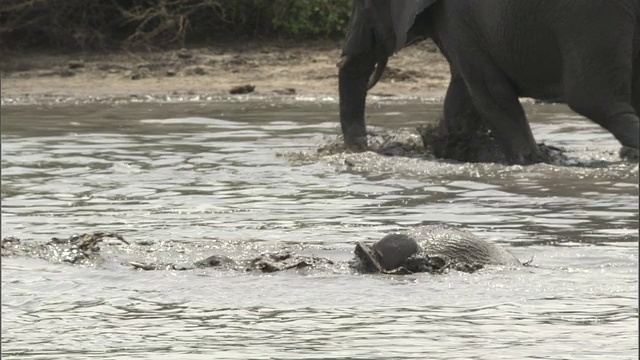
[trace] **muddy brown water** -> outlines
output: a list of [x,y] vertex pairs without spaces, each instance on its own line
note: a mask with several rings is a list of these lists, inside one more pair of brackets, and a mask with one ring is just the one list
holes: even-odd
[[[249,100],[170,103],[3,106],[2,117],[2,236],[15,236],[29,242],[93,231],[116,231],[131,241],[163,242],[190,249],[167,254],[177,259],[202,258],[215,253],[238,256],[286,248],[339,261],[349,260],[355,241],[375,241],[388,232],[422,224],[447,222],[505,246],[524,262],[532,257],[534,267],[485,269],[473,274],[386,276],[352,274],[346,267],[265,274],[251,274],[211,269],[143,272],[112,262],[94,268],[24,258],[2,257],[2,357],[6,359],[266,359],[526,359],[635,359],[638,351],[638,165],[618,160],[618,144],[609,134],[561,105],[531,105],[527,108],[537,140],[566,148],[570,161],[564,165],[507,166],[494,164],[460,164],[424,158],[379,155],[374,153],[318,155],[316,150],[336,135],[337,106],[333,99],[298,99],[290,101]],[[384,132],[411,128],[437,119],[441,104],[421,101],[380,101],[369,106],[369,123]]]

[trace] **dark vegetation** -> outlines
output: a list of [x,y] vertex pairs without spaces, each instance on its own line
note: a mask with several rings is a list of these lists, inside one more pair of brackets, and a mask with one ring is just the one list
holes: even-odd
[[294,39],[339,37],[344,34],[350,12],[350,0],[98,0],[0,0],[0,47],[13,50],[43,48],[70,50],[137,49],[159,49],[245,38],[283,38]]

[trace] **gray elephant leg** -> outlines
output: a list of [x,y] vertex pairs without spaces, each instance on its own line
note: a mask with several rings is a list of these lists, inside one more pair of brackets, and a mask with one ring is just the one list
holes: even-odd
[[[590,119],[609,131],[624,146],[635,149],[639,149],[640,123],[637,112],[638,104],[638,75],[633,73],[632,48],[626,44],[631,44],[631,38],[617,41],[611,41],[607,38],[595,38],[584,35],[583,38],[571,38],[575,46],[567,51],[564,69],[565,81],[565,99],[569,107],[576,112]],[[626,31],[620,33],[633,37],[633,27],[628,27]]]
[[466,55],[475,60],[463,63],[466,67],[460,70],[466,80],[470,95],[480,116],[488,125],[501,148],[509,164],[530,164],[543,161],[543,157],[536,144],[523,108],[519,101],[516,91],[514,90],[505,74],[488,59],[483,57],[476,52],[472,52]]
[[640,116],[640,54],[637,54],[633,65],[633,71],[632,94],[632,105],[636,112],[636,114]]
[[486,124],[482,120],[475,106],[464,81],[461,76],[453,74],[444,101],[444,117],[438,126],[437,131],[431,134],[425,133],[423,137],[425,144],[431,148],[434,155],[440,158],[451,159],[466,162],[505,162],[505,157],[500,147],[488,136]]
[[448,134],[471,134],[479,129],[480,117],[469,94],[467,87],[462,77],[458,75],[453,74],[444,101],[444,118],[440,130]]
[[585,84],[579,81],[571,85],[567,93],[567,103],[571,109],[580,114],[587,117],[607,130],[624,146],[635,149],[639,149],[639,142],[640,120],[633,105],[631,105],[630,96],[626,96],[626,100],[622,96],[615,97],[610,94],[604,94],[600,91],[589,91],[594,89],[593,85]]
[[[633,69],[632,83],[631,94],[631,106],[635,109],[636,115],[640,116],[640,54],[638,54],[634,60]],[[620,153],[620,157],[629,160],[633,160],[637,161],[640,157],[640,153],[638,148],[633,148],[626,146],[622,146]]]
[[368,80],[374,69],[375,65],[375,60],[373,54],[369,53],[355,55],[340,68],[339,73],[340,120],[343,135],[346,146],[355,150],[365,150],[367,146],[366,127],[364,119]]

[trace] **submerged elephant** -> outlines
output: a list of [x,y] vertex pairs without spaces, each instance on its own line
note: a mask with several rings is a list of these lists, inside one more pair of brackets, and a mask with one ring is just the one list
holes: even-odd
[[451,268],[461,271],[472,272],[488,265],[496,265],[517,266],[521,264],[517,258],[507,250],[498,245],[482,239],[468,232],[459,230],[443,225],[431,225],[417,227],[405,232],[389,234],[370,246],[361,243],[357,244],[354,252],[356,256],[352,266],[366,272],[376,272],[396,274],[402,274],[420,272],[441,272],[447,269]]
[[[143,241],[136,243],[130,243],[121,236],[114,233],[96,232],[79,235],[73,235],[68,238],[52,238],[49,242],[43,243],[29,241],[25,243],[14,237],[7,237],[2,240],[1,256],[12,256],[38,258],[53,262],[61,262],[81,265],[98,266],[113,263],[118,263],[138,269],[147,270],[190,270],[200,268],[215,268],[227,270],[264,272],[268,273],[294,269],[346,268],[335,261],[321,257],[300,255],[285,251],[274,252],[243,259],[232,259],[223,255],[212,255],[197,261],[175,262],[176,253],[183,254],[200,248],[197,246],[190,249],[182,247],[177,249],[170,243],[163,242],[159,245]],[[371,246],[360,243],[356,245],[353,260],[349,261],[348,267],[358,272],[396,274],[404,274],[420,272],[441,273],[449,269],[470,272],[475,271],[487,265],[520,265],[519,261],[509,252],[498,245],[486,241],[468,232],[440,225],[431,225],[414,228],[406,232],[387,235]]]
[[390,56],[417,38],[431,38],[447,59],[451,70],[451,78],[444,102],[444,118],[440,125],[440,132],[464,138],[464,134],[475,134],[478,129],[487,127],[497,141],[509,164],[528,164],[543,161],[543,156],[535,142],[518,97],[563,99],[572,110],[591,119],[614,135],[623,146],[637,150],[639,146],[640,81],[640,0],[593,0],[587,1],[555,0],[354,0],[351,18],[339,68],[340,121],[346,147],[359,150],[367,147],[364,113],[367,92],[380,78]]

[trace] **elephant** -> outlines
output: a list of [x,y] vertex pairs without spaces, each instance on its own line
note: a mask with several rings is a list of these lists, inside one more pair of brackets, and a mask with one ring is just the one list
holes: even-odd
[[[120,234],[100,232],[75,234],[67,238],[53,238],[45,243],[33,241],[23,242],[15,237],[4,237],[0,248],[2,257],[22,257],[37,258],[53,262],[97,267],[117,263],[141,270],[170,270],[181,271],[208,268],[230,271],[269,273],[289,270],[312,269],[348,269],[357,273],[406,274],[423,272],[430,273],[442,273],[450,269],[467,272],[473,272],[487,265],[505,265],[518,266],[522,264],[512,254],[498,245],[482,239],[469,232],[439,224],[414,227],[404,232],[387,234],[371,246],[360,242],[356,243],[353,259],[344,263],[321,257],[296,254],[285,250],[267,253],[245,259],[233,259],[221,254],[214,254],[196,261],[175,261],[175,246],[143,241],[135,243],[126,241]],[[182,253],[194,251],[186,245]]]
[[610,132],[626,148],[639,149],[640,77],[640,0],[480,0],[352,0],[352,11],[338,71],[340,123],[345,145],[349,149],[359,151],[367,149],[366,127],[364,118],[366,94],[381,77],[390,56],[416,40],[431,38],[450,65],[451,78],[445,95],[443,117],[437,129],[446,134],[472,134],[478,129],[485,128],[489,130],[509,164],[525,165],[545,161],[544,157],[536,143],[519,98],[561,99],[575,112],[588,118]]
[[461,271],[472,272],[488,265],[521,266],[521,262],[510,252],[498,245],[480,238],[469,232],[457,229],[441,224],[414,227],[405,232],[393,233],[387,235],[370,246],[362,243],[357,243],[354,252],[355,258],[351,266],[366,272],[396,274],[423,272],[437,273],[451,268]]

